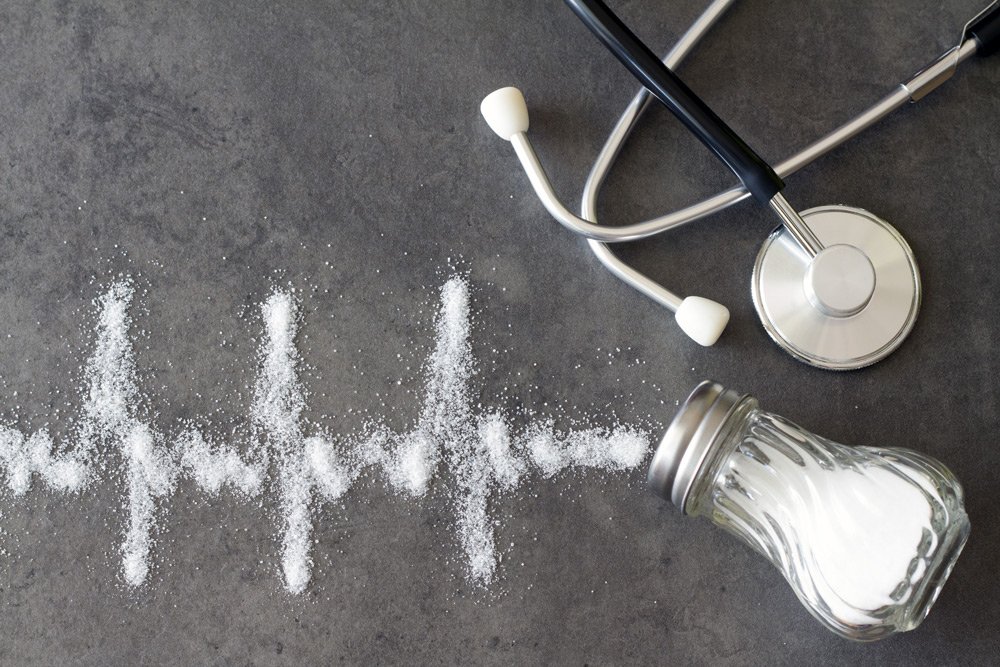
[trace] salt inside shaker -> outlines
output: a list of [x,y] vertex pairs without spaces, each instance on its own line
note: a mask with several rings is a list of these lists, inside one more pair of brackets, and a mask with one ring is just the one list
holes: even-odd
[[669,427],[654,456],[648,475],[650,488],[692,516],[703,516],[740,538],[778,567],[805,607],[828,629],[851,640],[868,641],[915,628],[925,618],[966,542],[970,528],[958,479],[938,461],[909,449],[850,447],[821,438],[774,414],[759,410],[756,399],[705,381],[692,392]]

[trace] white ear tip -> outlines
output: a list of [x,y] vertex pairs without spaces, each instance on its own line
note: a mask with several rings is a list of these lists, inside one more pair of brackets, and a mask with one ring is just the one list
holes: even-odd
[[703,346],[712,346],[718,339],[728,323],[730,314],[727,308],[718,303],[705,298],[694,296],[689,296],[683,300],[675,315],[677,323],[686,334],[696,342]]
[[481,104],[481,112],[487,122],[496,134],[502,138],[509,141],[514,134],[526,132],[529,126],[529,120],[527,106],[521,91],[514,87],[505,87],[495,91],[484,98]]

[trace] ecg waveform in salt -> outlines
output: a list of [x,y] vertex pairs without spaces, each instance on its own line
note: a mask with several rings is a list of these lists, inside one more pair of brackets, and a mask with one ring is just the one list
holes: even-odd
[[183,424],[175,432],[161,433],[140,418],[143,401],[130,333],[133,286],[129,279],[114,282],[97,302],[99,310],[95,345],[85,367],[86,393],[77,426],[66,447],[59,447],[45,430],[28,435],[11,426],[0,425],[0,470],[12,495],[25,495],[36,478],[58,492],[81,492],[104,470],[98,457],[113,448],[119,452],[125,486],[124,533],[119,547],[122,578],[130,586],[142,586],[149,576],[153,537],[162,499],[173,493],[181,476],[189,477],[203,492],[214,495],[227,485],[245,499],[274,496],[280,509],[281,565],[285,589],[294,594],[303,592],[311,579],[314,517],[325,501],[340,500],[363,474],[379,475],[393,488],[413,500],[425,495],[444,466],[448,468],[455,487],[447,489],[468,580],[485,587],[494,579],[498,561],[490,503],[497,494],[509,492],[528,480],[533,469],[544,479],[573,466],[623,470],[640,466],[648,450],[649,433],[627,426],[559,432],[550,421],[532,422],[518,435],[500,413],[475,413],[469,384],[477,366],[470,345],[470,289],[464,277],[452,277],[441,289],[441,305],[435,321],[435,346],[425,366],[425,392],[415,427],[407,433],[395,433],[376,423],[361,433],[327,436],[302,415],[307,400],[299,378],[300,355],[295,342],[302,323],[296,299],[290,291],[276,289],[260,307],[264,326],[250,417],[252,437],[246,443],[218,443],[207,433]]

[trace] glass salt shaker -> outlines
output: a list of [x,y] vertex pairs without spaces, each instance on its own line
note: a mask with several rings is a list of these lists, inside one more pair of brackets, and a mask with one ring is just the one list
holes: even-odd
[[650,488],[690,515],[703,516],[740,538],[778,567],[805,607],[826,627],[849,640],[870,641],[915,628],[925,618],[966,542],[970,528],[958,479],[938,461],[911,450],[892,448],[850,447],[821,438],[774,414],[759,410],[756,399],[705,381],[692,392],[672,422],[654,456],[648,475]]

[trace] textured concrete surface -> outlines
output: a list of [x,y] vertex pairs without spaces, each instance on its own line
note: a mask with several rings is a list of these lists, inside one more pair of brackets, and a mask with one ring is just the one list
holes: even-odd
[[[470,275],[477,292],[477,390],[487,406],[545,413],[558,403],[587,419],[669,422],[675,402],[707,376],[758,396],[764,406],[843,443],[911,446],[946,461],[964,483],[974,534],[938,603],[919,630],[872,645],[854,645],[828,634],[805,612],[774,568],[707,522],[690,520],[642,490],[643,471],[604,478],[578,473],[532,482],[495,503],[500,544],[514,543],[490,592],[471,590],[463,580],[445,506],[435,493],[420,503],[399,500],[378,483],[365,484],[319,514],[314,585],[296,599],[281,590],[271,497],[258,504],[181,489],[164,503],[153,581],[139,592],[125,589],[117,572],[122,488],[113,475],[74,499],[38,487],[22,499],[0,498],[0,537],[8,554],[0,570],[0,664],[53,664],[415,664],[984,664],[1000,654],[996,492],[998,396],[1000,148],[1000,61],[973,61],[939,91],[790,179],[787,195],[799,207],[840,202],[868,208],[896,224],[916,249],[926,296],[915,331],[899,352],[867,371],[837,374],[809,369],[780,352],[758,325],[747,288],[754,255],[774,221],[765,211],[744,204],[682,231],[623,250],[628,260],[677,289],[718,299],[731,307],[733,323],[716,348],[704,351],[683,338],[668,314],[604,273],[583,245],[546,217],[506,147],[477,116],[480,97],[500,85],[519,84],[532,106],[532,135],[561,195],[574,202],[593,155],[636,86],[558,2],[84,2],[8,0],[0,5],[0,179],[0,411],[7,422],[64,433],[79,405],[79,367],[90,345],[91,299],[120,271],[134,275],[145,291],[136,336],[149,410],[159,424],[200,415],[223,429],[244,423],[259,328],[254,309],[276,282],[304,289],[311,415],[338,433],[357,428],[367,413],[401,429],[414,420],[435,289],[454,266]],[[775,161],[855,113],[952,43],[980,2],[914,0],[904,3],[746,0],[733,9],[684,69],[685,78],[766,157]],[[604,193],[603,214],[608,223],[652,215],[729,184],[732,179],[663,112],[655,111],[638,131]],[[648,41],[666,48],[695,17],[702,2],[616,2]]]

